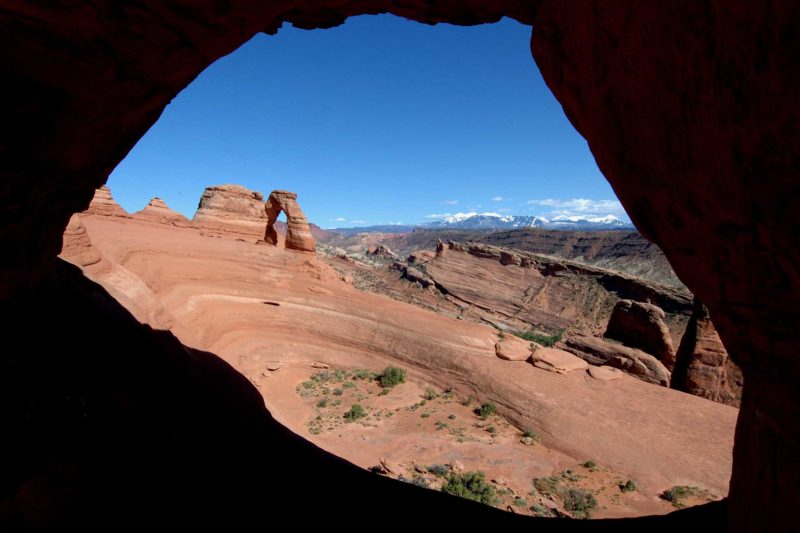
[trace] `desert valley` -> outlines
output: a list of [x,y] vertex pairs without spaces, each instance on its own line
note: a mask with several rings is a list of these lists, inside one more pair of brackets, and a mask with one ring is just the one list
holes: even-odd
[[[729,359],[704,306],[679,282],[660,250],[634,232],[525,229],[497,231],[419,230],[402,233],[338,233],[309,224],[293,193],[278,190],[267,196],[237,185],[208,186],[191,221],[156,198],[136,214],[123,211],[106,187],[98,189],[88,210],[74,215],[65,233],[61,257],[81,268],[86,276],[101,285],[137,319],[157,330],[169,330],[186,346],[217,354],[254,384],[272,415],[287,428],[327,451],[380,475],[473,499],[519,514],[581,518],[631,517],[658,514],[726,497],[731,473],[733,438],[742,386],[741,372]],[[276,221],[282,211],[287,222]]]

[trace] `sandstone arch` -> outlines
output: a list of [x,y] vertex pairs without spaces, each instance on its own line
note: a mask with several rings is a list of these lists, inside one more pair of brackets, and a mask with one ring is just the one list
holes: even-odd
[[[4,207],[0,212],[0,296],[8,313],[66,273],[56,259],[70,214],[86,209],[96,188],[158,117],[169,101],[210,63],[233,50],[261,30],[274,34],[284,21],[306,29],[333,27],[352,15],[388,12],[425,23],[478,24],[509,16],[534,27],[530,49],[545,79],[590,149],[638,228],[663,249],[678,275],[709,308],[732,359],[741,366],[745,382],[737,433],[728,510],[732,530],[796,529],[797,480],[800,476],[800,332],[796,302],[800,301],[800,251],[796,239],[800,225],[798,110],[795,99],[800,90],[797,67],[799,2],[620,2],[577,5],[553,0],[523,2],[516,0],[410,0],[245,2],[215,1],[169,4],[140,0],[124,4],[52,2],[43,7],[23,2],[7,2],[0,20],[3,49],[0,76],[6,97],[0,100],[0,194]],[[90,337],[93,330],[78,326],[63,333],[62,342]],[[52,293],[88,305],[88,290]],[[181,356],[166,343],[154,344],[178,367]],[[25,330],[11,328],[11,342]],[[126,326],[129,336],[147,334]],[[208,372],[225,373],[213,364]]]
[[265,205],[267,224],[264,240],[270,244],[277,245],[278,237],[274,224],[282,211],[286,214],[287,222],[287,232],[285,242],[285,248],[294,250],[312,252],[316,252],[316,244],[305,215],[297,202],[297,193],[275,189],[270,195]]

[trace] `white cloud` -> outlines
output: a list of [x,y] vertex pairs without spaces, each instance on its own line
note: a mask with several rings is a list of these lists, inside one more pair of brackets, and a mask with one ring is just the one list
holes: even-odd
[[513,211],[515,211],[511,208],[501,208],[497,209],[498,214],[499,213],[509,213]]
[[362,220],[351,220],[350,222],[353,224],[359,225],[362,224],[366,224],[366,221]]
[[491,201],[496,202],[504,201],[505,199],[501,196],[496,196],[492,198]]
[[347,220],[346,218],[342,217],[338,217],[331,219],[336,222],[343,222]]
[[442,204],[447,205],[456,205],[458,204],[458,200],[444,200],[442,203]]
[[425,215],[425,218],[438,219],[446,218],[452,216],[452,214],[448,213],[444,213],[442,214],[433,214]]
[[583,215],[601,216],[611,214],[627,218],[625,211],[621,204],[618,200],[595,200],[583,198],[563,199],[548,199],[528,200],[527,204],[549,209],[548,216],[555,216],[562,215],[566,216]]

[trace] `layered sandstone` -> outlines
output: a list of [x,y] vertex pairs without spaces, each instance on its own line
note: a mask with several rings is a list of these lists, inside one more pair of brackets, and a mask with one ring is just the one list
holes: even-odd
[[709,316],[708,310],[700,301],[696,299],[694,312],[687,327],[677,353],[677,360],[670,387],[726,404],[739,407],[741,401],[743,384],[743,378],[741,370],[730,358]]
[[685,290],[665,286],[579,263],[518,251],[513,252],[484,244],[450,242],[439,247],[436,256],[417,268],[424,269],[421,276],[451,298],[495,316],[489,320],[505,323],[517,329],[541,329],[545,331],[574,330],[585,333],[600,334],[605,328],[614,307],[620,299],[653,300],[669,311],[664,316],[677,334],[681,334],[691,312],[691,295]]
[[565,349],[595,365],[605,365],[617,368],[644,381],[662,386],[669,387],[670,383],[670,372],[657,358],[640,350],[595,337],[576,335],[567,339],[565,343]]
[[95,215],[125,217],[129,215],[113,198],[110,187],[103,185],[96,190],[88,208],[85,211],[86,214]]
[[630,347],[637,348],[658,358],[668,370],[672,370],[675,364],[675,348],[673,344],[669,328],[666,323],[664,311],[656,305],[624,299],[617,302],[611,315],[604,337],[617,340]]
[[287,219],[285,245],[287,249],[310,252],[316,252],[316,244],[306,217],[304,213],[297,202],[297,194],[289,191],[276,190],[271,193],[265,205],[265,212],[267,225],[264,239],[268,244],[278,245],[278,236],[275,226],[277,219],[281,212],[285,213]]
[[82,267],[87,267],[99,263],[102,258],[101,254],[93,247],[87,231],[78,214],[74,214],[71,218],[67,227],[64,233],[62,249],[60,256],[72,263]]
[[212,230],[244,235],[250,237],[259,237],[263,235],[267,220],[264,210],[263,196],[260,192],[254,191],[240,185],[228,184],[207,187],[202,194],[197,210],[192,220],[195,225]]
[[159,197],[154,197],[148,202],[147,206],[133,215],[134,217],[159,223],[183,226],[190,224],[190,221],[183,215],[173,210]]

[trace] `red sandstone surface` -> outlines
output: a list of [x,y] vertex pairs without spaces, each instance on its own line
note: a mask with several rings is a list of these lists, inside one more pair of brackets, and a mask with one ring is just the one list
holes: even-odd
[[[158,329],[170,329],[186,346],[216,352],[255,384],[274,416],[298,434],[363,467],[375,466],[386,455],[403,464],[459,460],[469,469],[484,469],[490,477],[504,477],[516,491],[530,490],[530,477],[553,475],[591,459],[614,477],[636,480],[637,495],[597,510],[596,517],[629,516],[668,512],[673,508],[657,496],[673,485],[700,486],[719,498],[726,494],[736,410],[715,402],[646,383],[625,375],[610,381],[595,379],[583,369],[562,374],[540,369],[529,362],[498,359],[495,346],[502,343],[493,327],[457,319],[378,295],[356,290],[322,260],[308,254],[245,242],[234,232],[211,238],[200,229],[97,215],[78,216],[86,231],[70,230],[63,256],[81,265],[90,250],[100,254],[108,266],[82,265],[87,275],[104,286],[139,319]],[[317,413],[294,389],[313,374],[313,362],[349,369],[360,367],[377,371],[392,364],[409,370],[410,383],[373,404],[384,409],[404,409],[415,403],[426,386],[453,390],[460,396],[494,401],[505,420],[519,428],[534,428],[543,438],[541,447],[520,445],[511,428],[494,445],[440,439],[432,425],[438,420],[426,420],[426,429],[417,427],[416,418],[400,418],[376,428],[354,425],[344,431],[309,434],[308,425]],[[676,455],[675,449],[692,451]],[[448,251],[457,257],[469,254]]]

